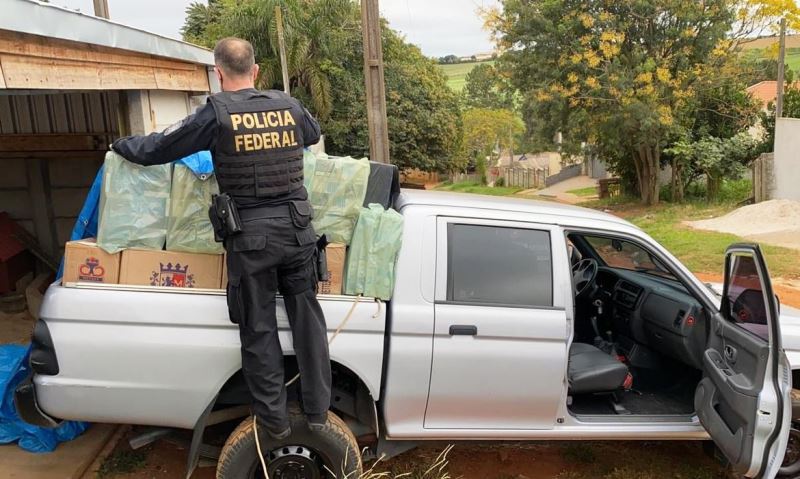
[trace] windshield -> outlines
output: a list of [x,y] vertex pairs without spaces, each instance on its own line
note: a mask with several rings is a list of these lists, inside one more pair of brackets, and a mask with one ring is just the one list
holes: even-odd
[[631,242],[623,240],[596,236],[584,236],[584,238],[606,265],[610,267],[638,271],[653,274],[670,279],[677,280],[659,261],[651,256],[646,250]]

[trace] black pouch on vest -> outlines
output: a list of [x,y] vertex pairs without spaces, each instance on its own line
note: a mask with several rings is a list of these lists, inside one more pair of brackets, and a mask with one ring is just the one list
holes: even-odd
[[313,210],[309,201],[290,201],[290,213],[294,226],[300,229],[308,228],[311,222]]

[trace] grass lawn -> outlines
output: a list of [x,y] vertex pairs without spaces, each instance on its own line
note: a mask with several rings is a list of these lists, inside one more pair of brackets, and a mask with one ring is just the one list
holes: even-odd
[[[663,203],[656,207],[646,208],[636,203],[626,203],[610,204],[600,201],[591,201],[580,205],[605,209],[630,221],[641,228],[677,257],[693,272],[722,274],[725,249],[731,244],[744,240],[736,235],[693,229],[682,222],[721,216],[737,207],[732,203],[713,204],[701,203],[673,204]],[[762,244],[771,276],[789,279],[800,279],[800,254],[795,250]]]
[[[786,63],[789,69],[795,71],[800,69],[800,48],[786,48]],[[759,58],[768,58],[768,54],[767,49],[752,49],[744,52],[744,55]]]
[[575,189],[566,191],[566,193],[572,194],[581,197],[585,197],[594,196],[598,194],[598,188],[594,186],[590,187]]
[[478,194],[496,196],[511,196],[523,190],[523,188],[509,187],[491,187],[469,182],[461,182],[463,183],[448,184],[442,185],[436,189],[442,191],[447,191]]
[[477,65],[483,62],[469,62],[471,63],[448,64],[442,64],[438,65],[448,78],[448,86],[455,91],[460,92],[464,88],[466,75]]

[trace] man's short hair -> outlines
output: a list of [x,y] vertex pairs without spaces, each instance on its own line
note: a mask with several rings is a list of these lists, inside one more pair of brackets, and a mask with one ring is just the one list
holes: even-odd
[[242,76],[250,74],[255,63],[254,52],[252,45],[249,41],[240,38],[232,37],[227,37],[218,41],[214,49],[214,56],[215,64],[226,73],[233,76]]

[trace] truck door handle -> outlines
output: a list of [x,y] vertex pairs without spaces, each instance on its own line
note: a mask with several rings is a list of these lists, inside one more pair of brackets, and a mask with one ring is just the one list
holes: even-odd
[[726,360],[731,363],[735,363],[736,359],[737,353],[736,349],[729,345],[724,346],[724,355]]
[[476,336],[478,331],[476,326],[472,325],[451,325],[449,328],[449,334],[452,336],[459,335]]

